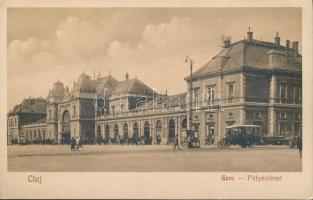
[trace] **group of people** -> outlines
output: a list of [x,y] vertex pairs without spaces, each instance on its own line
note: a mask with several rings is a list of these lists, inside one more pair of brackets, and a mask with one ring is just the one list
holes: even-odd
[[80,139],[80,137],[72,137],[71,142],[71,151],[77,151],[75,150],[80,151],[82,149],[82,145]]

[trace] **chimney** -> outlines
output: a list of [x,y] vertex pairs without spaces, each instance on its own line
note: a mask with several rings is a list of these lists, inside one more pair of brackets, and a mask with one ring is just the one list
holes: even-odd
[[279,34],[280,33],[276,32],[275,43],[275,47],[279,47],[280,45],[280,39]]
[[224,44],[223,45],[224,48],[228,48],[230,46],[231,42],[231,37],[229,36],[223,36],[222,39]]
[[249,31],[247,33],[247,39],[248,41],[252,41],[253,39],[253,32],[250,31],[250,25],[249,27]]
[[286,40],[286,48],[289,49],[290,47],[290,40]]
[[129,80],[129,75],[127,71],[125,76],[126,80]]
[[298,54],[298,41],[295,41],[291,44],[293,44],[294,55],[297,56]]

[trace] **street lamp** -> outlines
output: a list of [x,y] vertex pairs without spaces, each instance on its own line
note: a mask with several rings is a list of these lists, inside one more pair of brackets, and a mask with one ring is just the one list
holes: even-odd
[[[193,91],[192,80],[193,76],[192,78],[193,62],[194,61],[187,56],[186,57],[185,62],[190,64],[190,77],[189,81],[190,79],[189,88],[189,108],[188,112],[189,110],[188,122],[190,123],[188,123],[187,138],[188,136],[190,141],[191,139],[191,135],[193,134],[192,130],[193,132],[192,111],[192,93]],[[190,146],[188,145],[188,147],[192,147]]]

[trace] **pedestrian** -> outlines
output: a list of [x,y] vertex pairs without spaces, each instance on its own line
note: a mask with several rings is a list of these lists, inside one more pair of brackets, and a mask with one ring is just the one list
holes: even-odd
[[205,136],[205,146],[208,145],[209,147],[210,143],[209,135],[208,132]]
[[188,134],[187,139],[188,148],[192,148],[191,138],[190,134]]
[[76,141],[74,137],[72,137],[71,142],[71,151],[75,150],[73,151],[75,151]]
[[177,145],[178,150],[180,150],[178,138],[178,136],[176,133],[175,138],[175,142],[173,151],[175,151]]
[[81,145],[80,137],[76,137],[76,147],[79,152],[80,150],[81,148],[82,150],[82,143]]
[[157,136],[157,144],[160,145],[161,141],[161,137],[159,133]]
[[200,143],[199,136],[197,131],[194,132],[195,144],[196,142],[196,147],[200,147]]
[[302,160],[302,135],[298,135],[300,136],[297,136],[297,147],[299,150],[300,157]]

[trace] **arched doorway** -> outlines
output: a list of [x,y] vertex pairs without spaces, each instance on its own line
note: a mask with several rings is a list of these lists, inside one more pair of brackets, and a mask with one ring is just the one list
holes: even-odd
[[123,126],[123,139],[124,143],[126,143],[127,145],[128,141],[128,125],[126,122]]
[[148,121],[147,120],[144,124],[144,143],[147,144],[151,144],[152,141],[150,133],[150,125]]
[[160,144],[162,139],[162,123],[159,119],[156,123],[156,140],[157,144]]
[[46,139],[46,135],[45,130],[43,130],[42,135],[43,141],[47,140]]
[[175,139],[175,121],[172,119],[169,120],[168,129],[168,143],[173,143]]
[[109,125],[106,125],[105,128],[105,143],[109,143],[110,135],[110,129]]
[[117,124],[115,124],[114,127],[113,131],[114,129],[114,137],[115,143],[119,143],[119,128]]
[[138,138],[139,134],[139,127],[137,122],[136,121],[133,125],[133,138]]
[[70,114],[67,110],[65,111],[64,112],[62,118],[62,130],[61,143],[64,144],[69,144],[70,142]]
[[100,144],[102,141],[101,128],[101,127],[99,124],[97,127],[96,133],[97,131],[97,142]]

